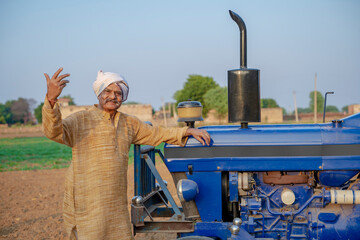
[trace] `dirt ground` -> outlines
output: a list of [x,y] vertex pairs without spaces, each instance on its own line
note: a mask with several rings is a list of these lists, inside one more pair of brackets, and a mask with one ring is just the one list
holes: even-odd
[[[64,178],[66,169],[58,169],[54,170],[42,170],[26,171],[4,172],[0,172],[0,239],[69,239],[64,230],[62,214],[62,206],[64,186]],[[163,163],[157,164],[157,168],[163,179],[169,183],[169,189],[174,198],[176,195],[175,188],[171,177],[167,169]],[[135,236],[137,240],[152,239],[158,239],[163,240],[176,238],[174,234],[139,234]],[[133,165],[130,165],[128,171],[128,196],[129,202],[133,195]],[[179,205],[178,198],[176,200]]]

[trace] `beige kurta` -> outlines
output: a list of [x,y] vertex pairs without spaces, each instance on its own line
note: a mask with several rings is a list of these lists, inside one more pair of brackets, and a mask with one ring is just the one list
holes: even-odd
[[187,128],[170,128],[152,127],[131,116],[118,112],[115,117],[115,127],[111,122],[109,114],[93,106],[90,110],[77,112],[62,120],[58,104],[56,104],[53,109],[46,98],[42,111],[43,119],[43,129],[46,136],[52,140],[72,147],[72,162],[66,174],[65,182],[64,205],[63,211],[66,230],[69,235],[75,225],[80,239],[127,239],[132,239],[131,226],[127,206],[127,173],[129,149],[131,144],[144,144],[156,146],[162,142],[181,145]]

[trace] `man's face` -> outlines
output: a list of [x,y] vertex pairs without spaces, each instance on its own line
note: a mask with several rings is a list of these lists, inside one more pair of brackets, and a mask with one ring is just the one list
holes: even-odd
[[117,84],[113,83],[111,84],[105,88],[98,97],[99,102],[99,106],[104,110],[108,112],[112,112],[117,110],[121,105],[122,101],[122,92],[120,88]]

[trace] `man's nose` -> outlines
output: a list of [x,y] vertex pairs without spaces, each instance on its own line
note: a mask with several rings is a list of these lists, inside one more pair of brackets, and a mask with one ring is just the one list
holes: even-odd
[[116,93],[115,92],[111,92],[110,95],[111,100],[112,99],[116,99]]

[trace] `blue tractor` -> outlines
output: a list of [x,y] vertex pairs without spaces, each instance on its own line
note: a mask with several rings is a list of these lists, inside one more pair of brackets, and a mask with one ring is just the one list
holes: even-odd
[[[201,127],[210,133],[212,140],[210,146],[203,146],[193,138],[189,138],[185,146],[165,145],[164,154],[159,150],[149,146],[135,146],[135,196],[132,200],[131,217],[135,234],[139,232],[174,232],[178,234],[179,239],[219,239],[223,240],[270,239],[360,239],[360,114],[323,124],[249,125],[248,122],[260,122],[259,70],[246,68],[246,27],[241,18],[235,13],[230,11],[231,18],[238,24],[241,34],[241,68],[228,71],[228,83],[229,123],[241,123],[237,125],[209,126]],[[177,206],[166,185],[154,166],[155,154],[160,155],[173,177],[182,207]],[[194,122],[201,119],[201,103],[188,101],[178,105],[179,120],[194,128]]]

